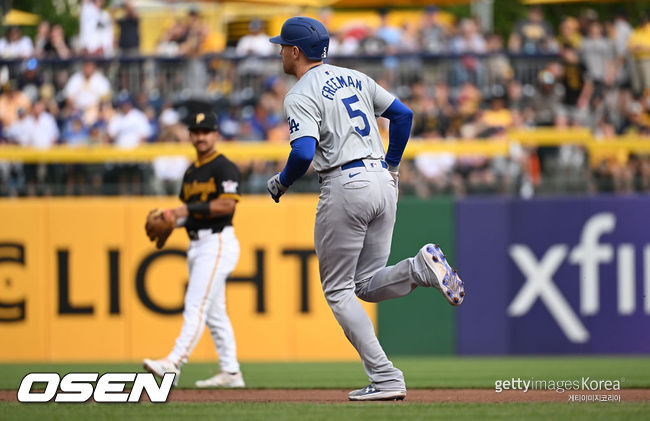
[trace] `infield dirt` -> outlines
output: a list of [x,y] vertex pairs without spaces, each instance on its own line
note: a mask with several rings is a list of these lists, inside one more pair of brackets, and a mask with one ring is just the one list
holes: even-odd
[[[562,393],[547,390],[513,391],[504,391],[500,393],[487,389],[410,389],[403,403],[456,402],[495,403],[520,402],[569,402],[571,394],[584,395],[593,395],[601,400],[603,396],[613,396],[620,395],[620,402],[645,402],[650,401],[650,389],[633,389],[605,392],[566,392]],[[174,389],[170,395],[169,402],[302,402],[325,403],[342,403],[349,402],[347,398],[348,390],[324,389],[258,389],[220,390]],[[12,390],[0,390],[0,401],[9,402],[17,401],[17,392]]]

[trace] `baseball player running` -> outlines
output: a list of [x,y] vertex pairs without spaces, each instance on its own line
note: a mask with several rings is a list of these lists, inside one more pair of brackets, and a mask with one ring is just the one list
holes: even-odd
[[166,358],[157,360],[144,359],[144,369],[161,377],[167,372],[176,373],[175,386],[178,381],[182,365],[186,362],[201,336],[205,324],[209,329],[218,352],[221,372],[208,379],[196,382],[197,387],[215,387],[236,388],[245,386],[236,355],[236,346],[233,330],[226,310],[225,295],[226,279],[236,266],[240,251],[239,244],[232,225],[232,219],[239,197],[240,174],[236,165],[215,150],[217,119],[213,112],[208,110],[192,115],[189,127],[191,141],[197,152],[197,160],[185,171],[180,199],[185,203],[179,207],[162,211],[152,210],[147,219],[146,230],[151,240],[157,240],[157,248],[162,248],[167,238],[175,227],[184,226],[191,240],[187,254],[189,274],[189,282],[185,297],[182,329],[173,349]]
[[[370,382],[367,387],[349,392],[349,399],[356,401],[404,399],[406,391],[403,373],[388,360],[376,337],[372,323],[356,297],[372,303],[407,295],[418,286],[438,288],[450,304],[456,306],[462,304],[465,293],[463,284],[456,272],[448,264],[443,253],[437,245],[429,244],[423,246],[416,255],[387,268],[396,213],[398,190],[398,167],[409,136],[412,122],[412,111],[366,75],[354,70],[324,64],[329,44],[329,33],[319,21],[305,17],[292,17],[284,23],[280,34],[269,41],[280,45],[284,73],[296,76],[297,82],[283,100],[290,131],[291,150],[284,170],[267,181],[267,189],[276,203],[295,180],[302,176],[312,162],[321,184],[315,224],[315,245],[325,297],[344,333],[359,353]],[[390,119],[388,151],[385,155],[376,120],[380,116]]]

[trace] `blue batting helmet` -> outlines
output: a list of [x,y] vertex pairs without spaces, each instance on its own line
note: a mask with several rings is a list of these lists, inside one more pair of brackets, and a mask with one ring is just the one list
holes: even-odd
[[289,19],[283,24],[280,35],[270,38],[271,43],[286,45],[296,46],[304,53],[306,57],[312,60],[321,60],[327,57],[327,52],[329,45],[329,36],[328,32],[322,23],[315,19],[306,17],[294,17]]

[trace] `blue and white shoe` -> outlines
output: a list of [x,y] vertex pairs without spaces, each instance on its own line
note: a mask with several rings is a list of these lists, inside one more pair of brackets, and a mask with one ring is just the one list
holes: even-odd
[[371,384],[364,388],[352,391],[349,394],[349,400],[354,401],[388,400],[403,400],[406,395],[406,390],[378,390]]
[[449,303],[454,306],[458,306],[464,301],[465,293],[464,284],[455,270],[451,268],[439,246],[440,245],[426,244],[420,251],[428,267],[433,273],[436,280],[432,286],[438,289]]

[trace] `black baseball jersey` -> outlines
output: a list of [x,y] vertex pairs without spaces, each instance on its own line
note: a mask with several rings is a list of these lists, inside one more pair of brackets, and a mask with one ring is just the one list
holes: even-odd
[[[239,201],[240,197],[240,190],[241,176],[237,166],[221,154],[217,153],[206,161],[193,163],[186,171],[183,178],[183,183],[179,197],[186,204],[202,202],[208,202],[216,198],[222,198],[229,197]],[[213,218],[200,214],[190,214],[185,225],[187,232],[203,229],[211,229],[215,232],[220,232],[224,227],[232,225],[232,215]]]

